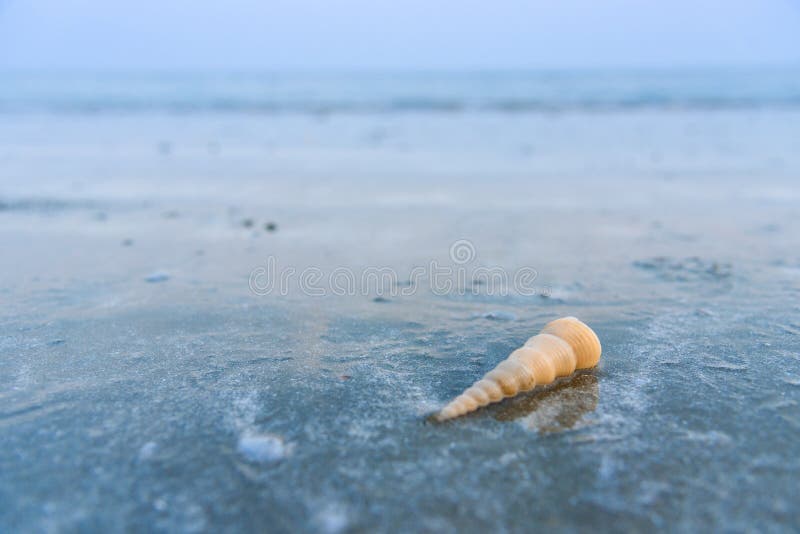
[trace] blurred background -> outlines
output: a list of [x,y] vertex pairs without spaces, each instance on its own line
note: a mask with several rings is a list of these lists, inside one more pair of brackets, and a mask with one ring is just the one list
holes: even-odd
[[[596,527],[780,531],[800,523],[791,495],[798,475],[800,307],[800,2],[789,0],[443,2],[195,1],[0,0],[0,474],[0,531],[252,530],[329,532],[526,530],[532,522],[567,531]],[[543,394],[505,403],[448,426],[425,425],[423,417],[485,373],[546,322],[561,315],[576,315],[596,329],[605,349],[600,369]],[[535,272],[534,292],[498,291],[474,275],[477,268]],[[356,274],[383,268],[392,273],[383,286],[358,286],[342,295],[330,287],[337,268]],[[466,270],[443,294],[411,273],[434,262]],[[285,291],[260,292],[260,284],[283,274],[291,279]]]

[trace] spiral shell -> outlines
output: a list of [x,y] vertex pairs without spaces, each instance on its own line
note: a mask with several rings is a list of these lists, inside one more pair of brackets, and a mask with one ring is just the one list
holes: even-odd
[[514,351],[491,371],[444,407],[435,417],[439,422],[455,418],[487,405],[532,389],[536,386],[549,384],[559,377],[568,376],[576,370],[594,367],[599,361],[602,349],[598,338],[592,329],[575,317],[564,317],[548,323],[539,334],[532,337],[520,348]]

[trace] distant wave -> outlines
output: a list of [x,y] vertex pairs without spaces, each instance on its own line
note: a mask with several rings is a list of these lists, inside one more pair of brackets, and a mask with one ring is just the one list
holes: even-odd
[[55,114],[293,114],[322,115],[326,114],[477,113],[603,112],[649,110],[724,110],[778,108],[800,108],[800,68],[777,69],[655,72],[593,72],[474,74],[339,75],[178,75],[0,75],[0,114],[50,113]]
[[528,113],[605,112],[645,110],[698,110],[702,111],[786,108],[800,108],[800,96],[775,99],[723,99],[705,98],[679,99],[661,98],[614,100],[588,100],[576,102],[566,102],[531,100],[502,100],[482,102],[473,102],[461,100],[424,100],[381,102],[313,102],[297,103],[275,102],[193,101],[137,102],[107,102],[101,101],[0,103],[0,114],[40,113],[89,115],[96,114],[265,114],[298,114],[313,115],[346,114],[447,113],[498,113],[521,114]]

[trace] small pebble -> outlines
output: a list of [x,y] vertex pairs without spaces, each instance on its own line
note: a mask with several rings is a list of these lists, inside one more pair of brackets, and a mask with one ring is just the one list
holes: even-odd
[[285,458],[290,452],[291,447],[286,444],[281,437],[269,434],[256,435],[254,434],[249,434],[240,437],[237,447],[237,451],[245,457],[249,461],[261,463],[275,463]]
[[154,455],[157,448],[157,444],[151,441],[144,444],[140,449],[138,455],[138,459],[141,461],[145,461],[151,459]]
[[270,232],[275,232],[277,229],[277,224],[273,222],[269,222],[264,225],[264,227],[265,231]]
[[252,228],[254,225],[254,220],[250,218],[246,218],[241,221],[241,225],[246,228]]
[[332,503],[323,507],[314,515],[314,522],[322,534],[337,534],[344,531],[348,528],[349,522],[347,511],[341,506]]

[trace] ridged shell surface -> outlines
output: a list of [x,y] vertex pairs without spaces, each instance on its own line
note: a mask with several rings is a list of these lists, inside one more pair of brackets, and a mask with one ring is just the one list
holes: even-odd
[[596,366],[599,361],[602,351],[600,341],[592,329],[575,317],[564,317],[546,324],[540,333],[532,337],[520,348],[514,351],[491,371],[443,408],[436,416],[437,420],[442,421],[458,417],[484,406],[532,389],[538,385],[546,385],[551,383],[557,378],[570,375],[577,369],[584,369]]

